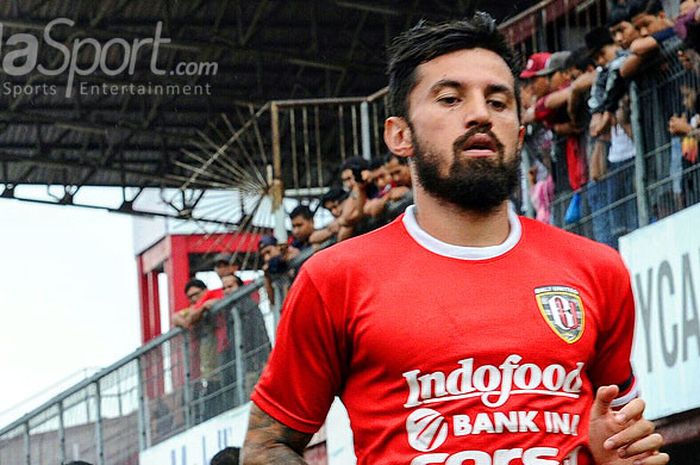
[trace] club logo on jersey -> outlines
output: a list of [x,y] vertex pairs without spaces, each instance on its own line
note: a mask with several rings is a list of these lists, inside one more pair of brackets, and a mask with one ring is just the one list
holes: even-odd
[[539,309],[545,320],[553,331],[561,338],[568,343],[571,344],[579,340],[583,333],[585,322],[585,313],[582,301],[577,290],[566,286],[547,286],[535,288],[535,295]]

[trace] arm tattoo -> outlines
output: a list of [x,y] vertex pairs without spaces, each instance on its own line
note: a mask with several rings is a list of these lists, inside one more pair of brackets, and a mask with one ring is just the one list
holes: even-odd
[[241,465],[306,465],[302,457],[304,449],[312,437],[313,434],[303,433],[290,428],[269,416],[256,405],[251,402],[250,416],[248,430],[243,448]]

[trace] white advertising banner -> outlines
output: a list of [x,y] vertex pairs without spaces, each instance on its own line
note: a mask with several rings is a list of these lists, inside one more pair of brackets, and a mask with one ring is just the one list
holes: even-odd
[[[247,431],[250,402],[240,407],[217,416],[141,452],[139,458],[139,465],[209,465],[211,458],[220,450],[226,447],[241,447]],[[356,463],[349,420],[343,404],[336,398],[327,417],[324,432],[325,438],[314,436],[310,445],[325,439],[328,453],[328,465],[352,465]]]
[[630,272],[636,305],[636,324],[632,360],[640,384],[641,394],[647,403],[646,417],[654,419],[700,407],[700,205],[696,205],[634,232],[620,239],[620,252]]

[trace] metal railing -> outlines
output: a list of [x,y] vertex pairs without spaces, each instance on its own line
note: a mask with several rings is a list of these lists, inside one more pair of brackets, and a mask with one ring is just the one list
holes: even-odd
[[[148,343],[130,355],[81,382],[4,428],[0,432],[0,465],[59,464],[78,459],[99,465],[137,465],[140,451],[221,413],[246,403],[269,354],[272,327],[276,325],[288,280],[283,277],[274,282],[278,305],[270,305],[262,287],[262,278],[238,290],[218,303],[199,323],[189,330],[175,329]],[[264,314],[271,320],[266,324]]]
[[635,149],[635,157],[613,165],[601,179],[590,182],[579,191],[582,208],[580,221],[566,225],[565,213],[574,193],[570,192],[559,194],[552,205],[553,224],[617,248],[619,237],[700,201],[700,163],[692,162],[692,150],[697,154],[698,138],[697,130],[687,136],[674,136],[669,131],[669,121],[672,115],[684,115],[690,120],[697,114],[695,100],[700,89],[700,79],[696,70],[684,68],[676,55],[681,43],[672,43],[661,50],[657,59],[650,63],[635,76],[629,86],[631,131]]

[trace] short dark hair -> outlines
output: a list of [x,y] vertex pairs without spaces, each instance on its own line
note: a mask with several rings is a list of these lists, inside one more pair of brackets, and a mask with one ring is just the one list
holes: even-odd
[[207,288],[206,284],[202,281],[198,279],[192,279],[186,283],[184,290],[186,294],[190,288],[195,287],[199,288],[203,290],[206,290]]
[[386,164],[390,162],[394,159],[396,159],[399,164],[402,165],[408,165],[409,161],[408,157],[402,157],[395,154],[391,152],[388,152],[385,157],[384,162]]
[[381,158],[374,158],[369,162],[369,167],[367,168],[371,171],[373,171],[379,169],[383,167],[385,163],[383,159]]
[[210,465],[238,465],[239,461],[239,448],[235,447],[226,447],[213,456],[210,462]]
[[388,51],[389,57],[388,69],[389,85],[388,98],[390,115],[402,117],[408,119],[408,95],[416,83],[416,67],[437,57],[459,50],[481,48],[489,50],[502,57],[510,69],[515,82],[515,95],[519,115],[519,96],[518,79],[520,64],[504,36],[497,30],[495,20],[486,12],[476,12],[471,19],[452,21],[435,24],[422,20],[417,25],[394,38]]
[[339,202],[343,201],[348,197],[348,193],[342,189],[337,187],[333,187],[320,197],[320,201],[321,205],[325,208],[325,206],[328,202],[335,201]]
[[300,216],[307,220],[313,220],[314,215],[310,208],[306,205],[300,204],[292,210],[289,216],[292,220],[297,217]]
[[658,16],[659,13],[664,11],[663,6],[661,0],[650,0],[645,4],[644,12],[651,15]]

